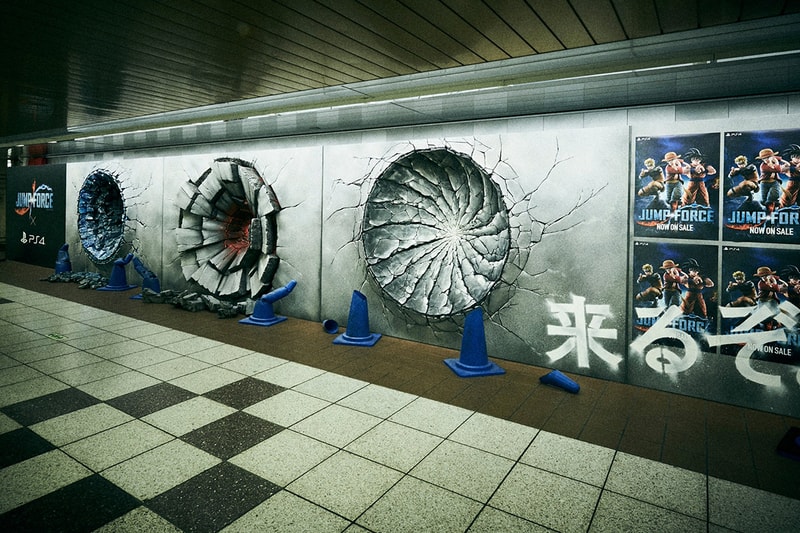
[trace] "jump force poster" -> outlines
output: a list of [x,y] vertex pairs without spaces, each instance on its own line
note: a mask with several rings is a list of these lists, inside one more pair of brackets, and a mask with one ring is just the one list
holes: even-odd
[[635,150],[634,211],[634,235],[641,237],[664,237],[694,239],[718,239],[719,223],[719,186],[720,150],[718,133],[656,137],[644,136],[636,138]]
[[800,288],[800,254],[797,250],[727,246],[723,246],[722,257],[722,271],[724,290],[720,291],[721,299],[721,336],[718,340],[723,354],[738,355],[741,350],[752,352],[751,359],[796,365],[800,364]]
[[718,284],[718,247],[712,245],[644,242],[635,241],[633,249],[634,272],[632,278],[633,284],[633,350],[641,353],[649,344],[679,346],[689,353],[696,353],[707,348],[706,336],[717,331]]
[[723,230],[723,239],[731,241],[766,243],[800,243],[800,208],[798,204],[798,192],[800,188],[800,130],[779,130],[773,131],[730,132],[724,133],[724,166],[726,170],[724,179]]

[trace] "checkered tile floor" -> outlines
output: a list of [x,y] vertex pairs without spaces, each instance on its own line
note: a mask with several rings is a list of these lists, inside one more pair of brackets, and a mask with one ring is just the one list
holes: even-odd
[[0,531],[314,531],[436,532],[587,531],[797,531],[800,527],[799,501],[474,412],[160,326],[0,283]]

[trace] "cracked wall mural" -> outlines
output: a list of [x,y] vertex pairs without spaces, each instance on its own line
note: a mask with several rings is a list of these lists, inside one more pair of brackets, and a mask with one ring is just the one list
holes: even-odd
[[80,239],[84,249],[92,261],[102,264],[114,260],[123,243],[126,220],[125,203],[123,192],[117,176],[105,170],[99,169],[87,176],[78,196],[78,228]]
[[[369,297],[372,328],[397,336],[458,348],[465,312],[478,307],[484,309],[490,353],[506,359],[548,365],[557,360],[559,368],[586,372],[591,362],[593,372],[617,380],[623,371],[624,335],[612,338],[606,332],[620,324],[624,313],[625,238],[625,206],[616,199],[625,197],[625,182],[613,179],[626,173],[625,157],[608,161],[616,134],[566,142],[553,135],[509,135],[464,140],[420,141],[385,147],[368,146],[345,154],[331,147],[326,153],[326,190],[323,247],[323,314],[347,317],[328,303],[346,298],[345,289],[359,289]],[[570,292],[586,302],[585,310],[601,306],[604,315],[589,321],[594,329],[582,334],[593,338],[587,343],[564,341],[564,313],[551,314]],[[598,276],[591,264],[597,260],[622,276]],[[604,165],[592,166],[592,162],[606,160]]]
[[157,194],[161,187],[153,185],[153,171],[148,163],[136,163],[137,171],[127,165],[109,162],[100,166],[96,164],[69,165],[67,169],[68,189],[74,190],[76,210],[67,213],[67,224],[66,241],[74,245],[70,250],[74,270],[96,268],[104,272],[109,271],[114,260],[129,252],[141,254],[143,242],[140,237],[149,224],[145,221],[152,217],[146,213],[152,206],[151,194]]
[[484,170],[468,156],[446,148],[413,151],[392,162],[373,184],[364,208],[361,238],[365,252],[368,271],[385,295],[402,307],[430,317],[449,316],[467,311],[482,303],[499,280],[510,249],[509,215],[499,187]]
[[237,158],[218,158],[199,176],[183,183],[174,203],[181,210],[175,234],[182,272],[186,279],[196,283],[215,296],[236,299],[247,297],[256,298],[271,287],[273,278],[278,268],[276,216],[281,207],[276,195],[252,163]]

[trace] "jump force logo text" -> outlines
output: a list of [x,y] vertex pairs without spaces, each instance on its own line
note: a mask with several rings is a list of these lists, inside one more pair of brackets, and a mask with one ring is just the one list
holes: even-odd
[[31,192],[18,192],[15,205],[15,214],[22,216],[27,215],[32,225],[35,225],[35,212],[38,210],[54,210],[54,193],[52,188],[45,184],[37,185],[34,180],[31,187]]

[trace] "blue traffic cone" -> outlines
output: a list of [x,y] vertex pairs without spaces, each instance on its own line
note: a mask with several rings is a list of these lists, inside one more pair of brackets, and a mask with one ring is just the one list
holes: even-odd
[[370,347],[377,343],[382,335],[377,333],[370,333],[369,328],[368,306],[366,297],[360,292],[355,290],[352,295],[346,332],[335,338],[333,342],[335,344]]
[[242,324],[253,325],[267,327],[287,320],[286,316],[277,316],[274,311],[273,307],[273,303],[291,293],[297,283],[295,280],[291,280],[286,286],[276,289],[261,297],[255,305],[252,315],[238,322]]
[[551,372],[539,378],[541,383],[547,384],[559,387],[571,393],[575,394],[579,392],[580,386],[573,380],[558,370],[552,370]]
[[460,377],[472,377],[505,374],[505,370],[488,359],[482,309],[478,308],[467,314],[465,321],[460,355],[459,359],[445,359],[444,363]]
[[[156,275],[146,267],[138,257],[134,257],[133,260],[134,268],[142,277],[142,290],[149,289],[156,293],[161,293],[160,283]],[[142,299],[142,292],[131,297],[131,299]]]
[[133,254],[129,253],[125,258],[115,260],[114,263],[110,279],[106,286],[98,288],[97,290],[104,291],[125,291],[137,287],[137,285],[130,285],[127,283],[126,266],[133,258]]
[[322,322],[323,329],[326,333],[333,334],[338,333],[339,329],[339,325],[338,322],[332,319],[327,319]]
[[69,246],[68,243],[64,243],[58,250],[55,265],[55,273],[57,274],[64,273],[72,271],[72,267],[68,250]]

